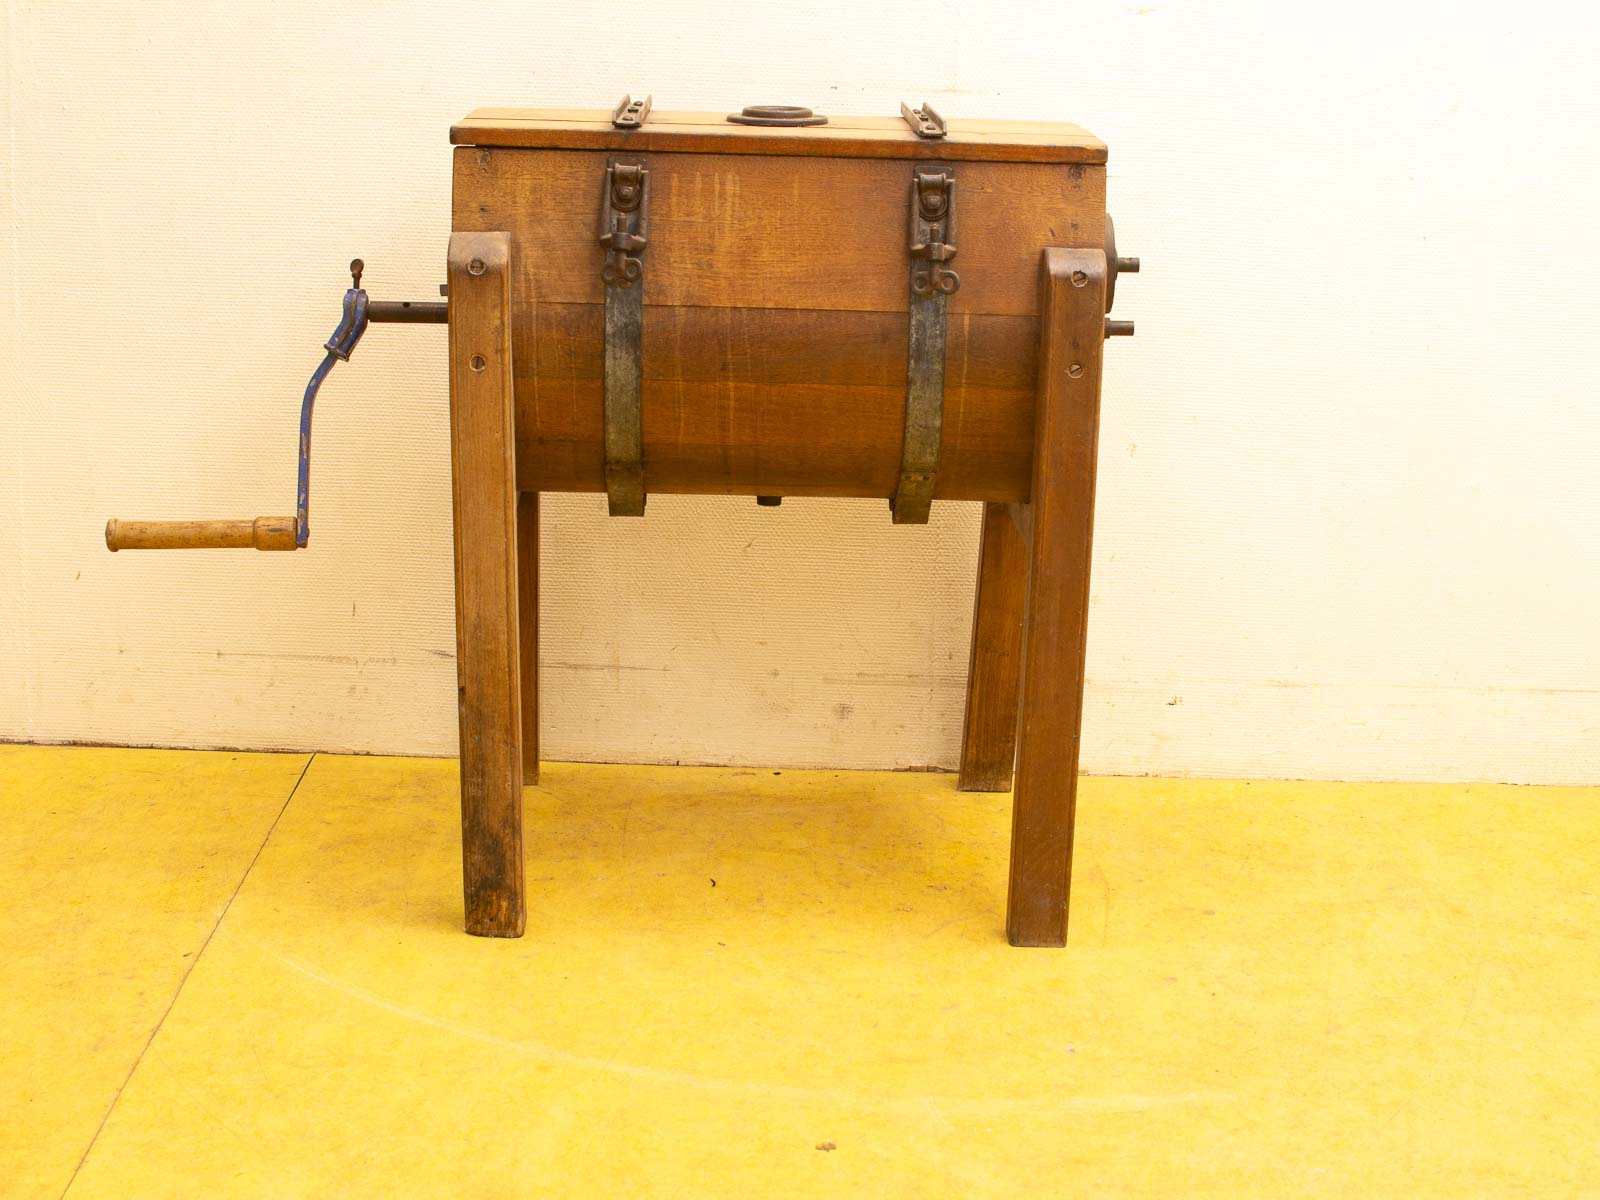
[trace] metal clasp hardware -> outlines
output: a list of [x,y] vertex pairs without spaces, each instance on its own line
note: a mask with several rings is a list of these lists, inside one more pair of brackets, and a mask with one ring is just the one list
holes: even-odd
[[959,274],[943,266],[958,253],[955,243],[954,174],[948,167],[930,171],[915,169],[912,190],[910,251],[913,258],[927,260],[928,268],[913,271],[911,280],[912,292],[920,296],[955,293],[960,287]]
[[901,103],[901,114],[919,138],[930,139],[939,139],[946,136],[947,130],[944,118],[933,109],[925,100],[920,108],[914,109],[904,102]]
[[638,253],[647,246],[648,170],[642,162],[629,163],[613,159],[608,163],[601,204],[599,241],[608,251],[601,270],[601,277],[607,285],[628,288],[641,277],[642,266]]
[[615,128],[624,130],[635,129],[643,125],[651,108],[652,97],[647,95],[643,100],[635,101],[629,95],[625,95],[620,103],[613,111],[611,122]]

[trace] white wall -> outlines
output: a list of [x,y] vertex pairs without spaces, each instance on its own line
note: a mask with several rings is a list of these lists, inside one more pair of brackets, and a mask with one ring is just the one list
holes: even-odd
[[[1141,332],[1109,346],[1083,766],[1093,772],[1600,782],[1600,522],[1596,202],[1600,195],[1600,37],[1592,5],[1024,3],[629,5],[626,20],[586,4],[34,4],[5,0],[5,333],[0,347],[0,733],[11,738],[454,753],[449,467],[442,330],[376,327],[323,391],[315,437],[312,550],[298,554],[107,554],[100,539],[105,517],[244,516],[290,508],[299,391],[337,317],[346,260],[361,254],[376,297],[433,296],[448,232],[448,124],[480,104],[607,106],[629,90],[676,109],[797,101],[825,111],[886,113],[925,97],[951,117],[1022,115],[1078,120],[1111,144],[1110,209],[1147,273],[1122,281],[1118,308]],[[977,506],[938,505],[927,529],[893,529],[882,503],[653,499],[646,521],[608,523],[599,496],[548,502],[544,591],[546,754],[559,758],[891,766],[953,763],[958,745]]]

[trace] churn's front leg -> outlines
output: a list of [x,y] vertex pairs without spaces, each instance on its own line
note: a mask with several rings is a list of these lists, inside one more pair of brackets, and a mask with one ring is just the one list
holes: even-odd
[[1017,512],[1028,552],[1007,930],[1012,945],[1062,946],[1066,938],[1085,663],[1107,263],[1102,250],[1050,248],[1044,251],[1041,274],[1041,336],[1034,457],[1030,501]]
[[1002,792],[1011,790],[1015,755],[1028,551],[1018,525],[1016,506],[988,502],[984,507],[958,788],[963,791]]
[[458,232],[451,236],[448,255],[449,366],[454,502],[462,821],[466,931],[481,936],[520,937],[525,921],[521,815],[523,775],[518,628],[518,543],[510,305],[510,235]]

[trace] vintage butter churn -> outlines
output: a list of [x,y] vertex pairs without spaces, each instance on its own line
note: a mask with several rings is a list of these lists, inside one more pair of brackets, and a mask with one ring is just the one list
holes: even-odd
[[802,108],[758,105],[733,114],[653,111],[649,100],[624,100],[614,111],[481,109],[454,127],[454,202],[444,302],[374,302],[361,288],[358,262],[339,325],[304,396],[297,514],[240,521],[109,522],[110,549],[227,546],[291,550],[307,544],[310,413],[320,382],[374,321],[449,322],[466,928],[477,935],[518,936],[525,926],[521,797],[538,776],[537,616],[539,492],[605,492],[612,516],[643,515],[651,492],[755,496],[764,505],[804,496],[884,497],[895,523],[925,523],[933,499],[985,503],[960,787],[1015,792],[1007,931],[1015,945],[1065,943],[1087,615],[1102,344],[1133,325],[1108,319],[1118,273],[1138,270],[1138,259],[1118,258],[1105,206],[1106,146],[1070,123],[944,120],[926,104],[895,117],[822,117]]

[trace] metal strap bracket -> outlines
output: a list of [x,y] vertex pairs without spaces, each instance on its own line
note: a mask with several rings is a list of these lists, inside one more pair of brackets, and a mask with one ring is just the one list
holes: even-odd
[[918,138],[929,139],[940,139],[946,137],[947,129],[944,118],[933,109],[925,100],[919,108],[913,108],[904,102],[901,103],[901,114]]
[[639,128],[643,125],[651,108],[652,97],[648,95],[641,100],[636,101],[626,94],[613,112],[611,119],[612,126],[620,130],[630,130]]
[[604,287],[604,432],[605,480],[610,516],[643,516],[645,505],[642,435],[642,375],[643,253],[647,245],[649,173],[645,159],[614,157],[607,162],[601,201],[599,241],[606,251],[600,272]]
[[910,280],[908,380],[903,454],[898,486],[890,502],[894,523],[927,523],[935,485],[942,440],[948,297],[960,288],[959,274],[945,266],[955,255],[954,170],[948,166],[930,167],[919,164],[913,167],[910,212]]

